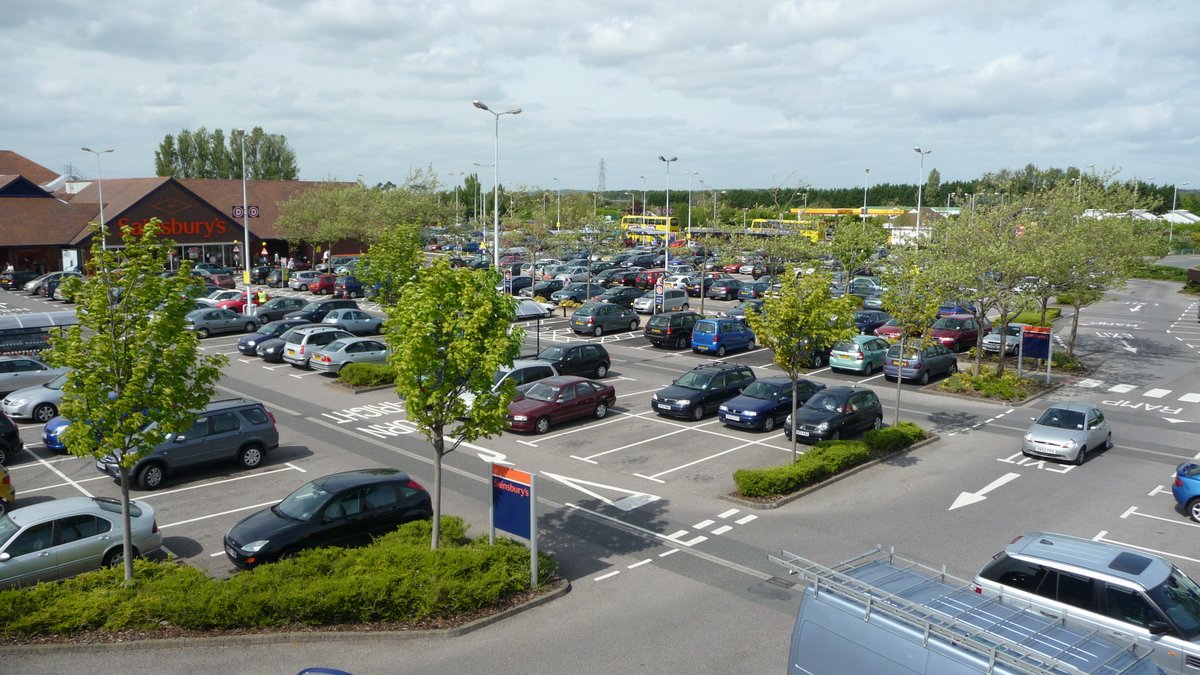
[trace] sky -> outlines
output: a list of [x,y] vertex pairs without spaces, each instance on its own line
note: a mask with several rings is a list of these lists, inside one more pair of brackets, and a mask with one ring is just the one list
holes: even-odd
[[[432,167],[448,190],[473,171],[492,185],[497,118],[471,105],[477,98],[498,112],[519,106],[523,112],[499,117],[499,180],[506,188],[595,190],[602,185],[606,190],[721,189],[912,183],[935,167],[944,181],[974,179],[991,170],[1073,166],[1161,184],[1200,183],[1200,2],[1190,0],[847,0],[642,2],[635,0],[529,2],[514,0],[173,0],[5,2],[0,29],[6,64],[0,95],[0,149],[10,149],[55,171],[115,178],[154,176],[154,153],[165,136],[182,130],[252,128],[286,136],[304,179],[401,183],[412,169]],[[98,160],[80,147],[115,150]]]

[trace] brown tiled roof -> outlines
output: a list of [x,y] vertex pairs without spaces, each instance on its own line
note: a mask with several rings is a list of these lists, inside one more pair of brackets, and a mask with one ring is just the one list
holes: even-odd
[[[150,178],[118,179],[103,179],[103,185],[105,218],[111,222],[114,217],[128,209],[151,192],[171,179],[164,177]],[[61,195],[75,205],[87,205],[91,210],[88,220],[99,220],[99,199],[101,187],[97,181],[92,181],[84,189],[73,195]]]
[[20,175],[25,177],[36,184],[41,185],[48,183],[58,178],[59,174],[24,157],[10,150],[0,150],[0,175]]
[[81,230],[86,230],[89,219],[95,214],[89,206],[66,203],[56,198],[0,197],[0,238],[5,246],[47,246],[64,245],[75,239]]
[[[248,180],[246,184],[246,200],[248,205],[259,207],[258,218],[249,218],[249,225],[252,232],[260,238],[281,238],[281,234],[274,227],[279,214],[278,204],[305,190],[328,184],[324,182],[304,181]],[[243,204],[242,184],[240,180],[201,179],[180,179],[180,183],[198,196],[223,212],[232,220],[241,223],[241,219],[233,217],[233,208]]]

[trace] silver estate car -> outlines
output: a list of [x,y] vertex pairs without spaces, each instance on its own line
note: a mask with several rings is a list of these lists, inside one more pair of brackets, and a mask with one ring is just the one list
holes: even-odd
[[1035,456],[1070,461],[1076,464],[1083,464],[1088,451],[1100,449],[1108,449],[1112,447],[1111,431],[1102,411],[1096,405],[1080,402],[1060,402],[1053,405],[1035,419],[1022,441],[1022,453],[1027,456]]
[[366,337],[351,338],[347,337],[335,340],[312,354],[309,360],[309,367],[316,371],[336,374],[348,363],[385,363],[389,353],[387,346],[381,339]]
[[[121,504],[117,499],[102,497],[71,497],[36,504],[12,510],[0,518],[0,588],[9,588],[73,576],[85,572],[123,563],[122,547]],[[135,555],[146,555],[161,549],[162,535],[155,520],[153,508],[141,501],[130,501],[132,539]]]

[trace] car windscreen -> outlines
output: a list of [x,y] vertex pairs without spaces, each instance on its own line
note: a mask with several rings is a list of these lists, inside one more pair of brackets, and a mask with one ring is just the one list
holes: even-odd
[[717,327],[714,322],[706,321],[698,321],[693,328],[693,333],[717,333]]
[[846,398],[835,394],[821,393],[823,394],[816,394],[805,402],[804,407],[817,410],[829,412],[840,412],[844,407],[846,402]]
[[67,381],[67,374],[65,373],[58,376],[49,382],[44,384],[43,387],[54,390],[61,390]]
[[561,360],[565,355],[565,348],[558,346],[551,346],[542,351],[538,356],[539,359],[553,361]]
[[935,322],[932,327],[933,329],[952,330],[962,330],[964,321],[954,318],[942,318]]
[[1162,609],[1179,630],[1183,638],[1189,641],[1195,641],[1200,635],[1200,585],[1177,569],[1173,569],[1172,574],[1160,585],[1146,592],[1157,606]]
[[683,375],[676,380],[672,385],[696,390],[704,390],[708,385],[711,379],[710,375],[691,371]]
[[335,340],[324,347],[321,351],[333,352],[337,352],[341,351],[346,347],[347,343],[345,340],[339,340]]
[[544,382],[536,382],[525,391],[525,398],[547,402],[552,402],[556,400],[559,391],[558,387],[550,385]]
[[313,301],[305,305],[302,309],[304,311],[316,311],[322,307],[322,301]]
[[0,546],[4,546],[11,538],[17,534],[20,528],[8,515],[0,516]]
[[1082,412],[1075,411],[1056,408],[1050,408],[1041,415],[1036,422],[1038,425],[1057,428],[1070,429],[1082,429],[1084,422],[1084,416]]
[[778,400],[786,395],[790,394],[791,384],[768,383],[761,380],[757,380],[751,384],[742,392],[744,396],[760,399],[772,401]]
[[324,505],[332,494],[315,484],[310,482],[295,490],[276,506],[272,507],[273,511],[286,517],[296,520],[306,521],[311,519]]

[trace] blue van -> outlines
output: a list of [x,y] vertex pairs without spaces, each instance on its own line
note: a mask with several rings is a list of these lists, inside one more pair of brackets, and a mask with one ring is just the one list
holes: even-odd
[[714,353],[718,356],[724,356],[727,351],[740,349],[753,350],[756,344],[755,334],[740,318],[716,318],[697,321],[693,328],[691,340],[691,346],[694,352]]

